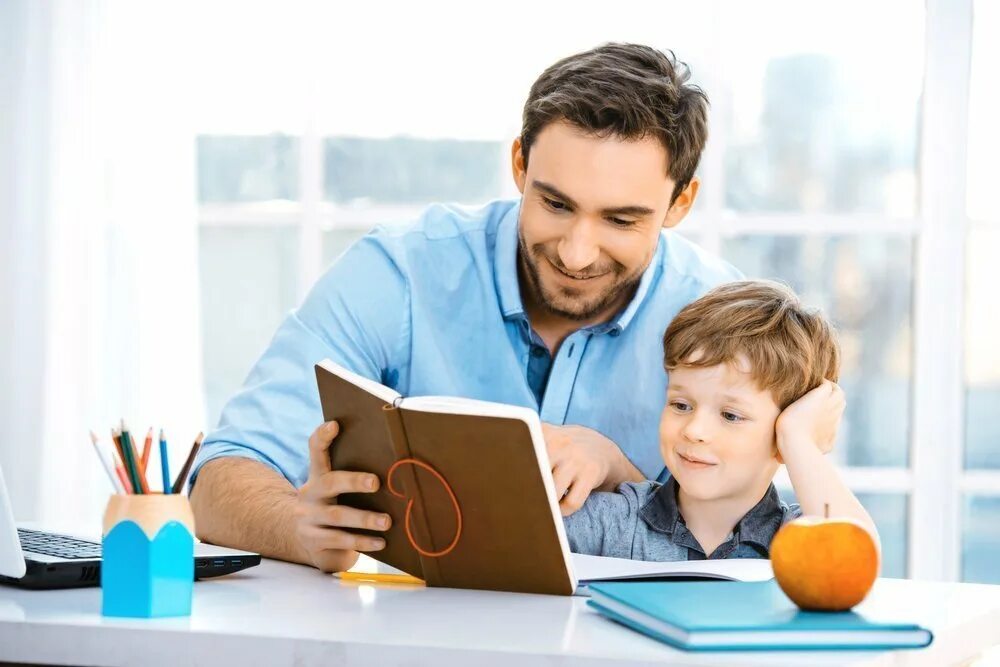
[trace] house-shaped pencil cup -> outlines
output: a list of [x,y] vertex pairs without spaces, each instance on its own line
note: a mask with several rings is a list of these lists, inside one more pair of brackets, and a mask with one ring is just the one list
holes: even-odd
[[126,495],[116,494],[111,497],[104,514],[101,577],[103,615],[118,617],[161,617],[190,615],[194,580],[194,518],[186,496],[179,494],[152,494]]

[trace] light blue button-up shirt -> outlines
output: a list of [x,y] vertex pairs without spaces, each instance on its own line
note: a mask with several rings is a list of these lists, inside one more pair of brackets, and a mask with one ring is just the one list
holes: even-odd
[[631,303],[612,321],[578,330],[567,337],[553,357],[539,360],[540,339],[530,326],[520,296],[517,268],[519,201],[497,201],[475,210],[432,205],[415,224],[399,229],[377,228],[349,248],[321,278],[299,308],[288,315],[237,394],[224,407],[218,427],[203,441],[191,479],[205,462],[225,455],[252,458],[273,467],[297,487],[305,483],[308,473],[308,437],[323,420],[313,366],[324,357],[406,395],[452,395],[524,406],[537,410],[543,422],[584,425],[607,435],[649,479],[659,478],[664,467],[658,444],[658,423],[668,381],[662,366],[662,334],[670,321],[682,307],[719,283],[741,278],[734,268],[671,231],[664,231]]

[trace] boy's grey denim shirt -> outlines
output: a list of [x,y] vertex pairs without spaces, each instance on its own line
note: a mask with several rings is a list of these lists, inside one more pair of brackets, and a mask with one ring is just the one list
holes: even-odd
[[737,524],[726,540],[708,556],[688,529],[677,505],[677,483],[672,476],[663,486],[652,481],[621,484],[616,492],[593,492],[582,508],[564,519],[570,550],[577,553],[650,561],[670,561],[736,558],[768,558],[771,541],[779,528],[786,522],[802,515],[798,505],[787,505],[781,501],[772,483],[763,497]]

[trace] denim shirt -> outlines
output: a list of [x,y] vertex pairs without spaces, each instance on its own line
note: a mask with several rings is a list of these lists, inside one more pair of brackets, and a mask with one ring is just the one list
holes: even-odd
[[781,501],[773,483],[755,506],[741,518],[723,543],[708,555],[687,527],[677,505],[678,483],[672,476],[663,486],[655,482],[623,483],[616,492],[593,492],[581,509],[564,520],[571,551],[576,553],[651,561],[671,561],[737,558],[768,558],[771,540],[784,523],[802,515],[798,505],[787,505]]
[[[741,278],[739,271],[670,230],[664,230],[630,303],[613,320],[581,328],[569,335],[553,356],[531,326],[521,298],[518,274],[519,200],[493,202],[479,209],[432,205],[416,222],[397,228],[377,228],[350,247],[319,280],[299,308],[289,313],[239,391],[225,404],[218,427],[205,438],[191,472],[192,485],[205,462],[224,456],[249,457],[273,468],[298,487],[309,478],[309,436],[323,420],[313,365],[326,358],[362,376],[390,387],[405,396],[457,396],[532,408],[545,423],[584,425],[609,437],[648,479],[658,479],[664,468],[658,445],[658,426],[668,379],[662,367],[664,329],[682,308],[718,284]],[[626,410],[614,397],[630,396]]]

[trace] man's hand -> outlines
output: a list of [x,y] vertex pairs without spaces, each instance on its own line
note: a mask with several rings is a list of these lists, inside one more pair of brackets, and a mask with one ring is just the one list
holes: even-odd
[[383,531],[389,528],[391,519],[388,515],[354,508],[337,504],[337,496],[344,493],[371,493],[379,488],[378,476],[366,473],[331,470],[329,447],[339,431],[338,422],[327,422],[315,430],[309,441],[310,463],[308,481],[299,489],[295,509],[296,535],[304,554],[314,566],[325,572],[346,571],[357,561],[359,551],[377,551],[384,548],[384,539],[349,532],[343,528],[360,528]]
[[823,453],[829,453],[833,448],[839,426],[846,404],[844,392],[836,383],[826,380],[822,384],[804,395],[782,411],[775,424],[776,438],[779,452],[782,456],[785,448],[799,446],[803,443],[816,447]]
[[563,516],[568,516],[580,509],[593,489],[612,490],[622,481],[640,481],[645,478],[626,458],[615,443],[597,431],[581,426],[560,426],[544,423],[542,427],[554,480],[556,493]]

